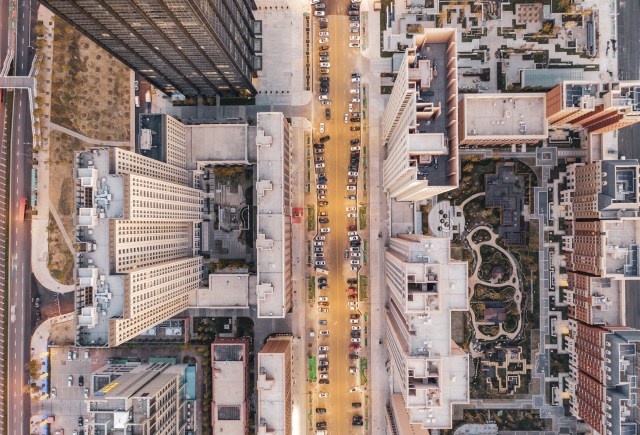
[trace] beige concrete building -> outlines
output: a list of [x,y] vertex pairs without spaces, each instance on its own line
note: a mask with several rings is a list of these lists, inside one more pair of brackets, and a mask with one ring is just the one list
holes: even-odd
[[[390,295],[386,315],[385,343],[391,357],[392,397],[388,414],[385,418],[396,426],[423,430],[452,428],[453,405],[469,403],[469,356],[451,340],[451,312],[455,310],[464,311],[469,310],[467,283],[467,263],[450,260],[450,239],[404,234],[392,239],[385,254],[385,284]],[[403,433],[413,433],[406,429]]]
[[256,418],[256,434],[261,435],[292,435],[292,399],[291,395],[292,381],[292,336],[271,336],[258,354],[258,369],[257,390],[258,394]]
[[82,346],[117,346],[146,331],[186,309],[189,291],[199,287],[202,273],[202,258],[198,257],[203,198],[201,191],[188,187],[185,169],[116,148],[103,149],[98,148],[77,153],[74,172],[76,209],[74,219],[78,248],[75,301],[76,344]]
[[549,135],[545,113],[545,94],[527,93],[510,94],[506,93],[502,94],[465,94],[459,104],[459,131],[460,145],[495,145],[534,144],[546,139]]
[[292,305],[291,256],[291,214],[290,161],[291,156],[290,143],[290,125],[282,113],[259,113],[257,119],[257,133],[258,159],[256,179],[257,200],[257,238],[256,242],[257,256],[257,314],[259,318],[284,318]]
[[385,192],[396,201],[419,201],[453,189],[458,186],[458,135],[456,35],[455,29],[427,29],[426,33],[417,37],[415,48],[407,49],[398,69],[395,83],[383,117],[383,142],[387,149],[387,157],[383,165],[383,180]]
[[171,435],[183,435],[193,428],[188,427],[188,406],[186,398],[187,381],[186,376],[187,365],[173,365],[165,363],[145,364],[112,364],[104,366],[92,374],[91,390],[94,392],[87,401],[89,416],[89,432],[95,435],[140,435],[144,434]]

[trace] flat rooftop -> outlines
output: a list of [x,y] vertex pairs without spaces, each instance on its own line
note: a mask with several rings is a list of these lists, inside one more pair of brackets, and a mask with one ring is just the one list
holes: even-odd
[[249,159],[248,154],[248,124],[203,124],[201,125],[185,125],[186,153],[187,169],[197,169],[197,162],[242,163],[248,163]]
[[212,377],[213,393],[212,414],[214,434],[244,434],[246,423],[246,378],[247,362],[243,358],[243,344],[225,343],[214,343],[212,345]]
[[640,220],[636,219],[623,219],[621,220],[611,221],[605,220],[601,221],[603,231],[606,235],[605,258],[605,262],[604,267],[607,273],[614,275],[621,274],[627,277],[636,277],[640,276],[640,270],[638,266],[638,255],[640,236]]
[[518,94],[470,95],[463,96],[464,106],[464,123],[466,130],[466,135],[469,139],[478,138],[487,138],[507,136],[538,137],[544,139],[547,135],[546,110],[545,94]]
[[228,308],[249,309],[249,297],[250,281],[255,285],[255,280],[251,280],[248,274],[212,274],[209,275],[209,284],[207,288],[200,288],[189,292],[189,307],[208,308]]
[[290,250],[290,241],[287,236],[286,229],[290,224],[290,208],[288,202],[288,188],[285,184],[285,171],[289,170],[285,165],[283,155],[287,154],[289,149],[285,150],[285,140],[283,128],[284,118],[281,113],[258,113],[258,131],[256,140],[258,147],[258,160],[256,173],[257,231],[256,247],[257,251],[257,317],[285,317],[287,309],[285,300],[288,282],[286,268],[286,255]]
[[257,414],[258,421],[255,422],[259,426],[264,426],[273,431],[273,435],[285,435],[286,425],[286,417],[285,413],[288,408],[285,402],[286,398],[286,390],[288,387],[286,383],[285,365],[286,351],[291,344],[291,340],[277,340],[269,339],[258,355],[258,366],[257,389],[258,393]]

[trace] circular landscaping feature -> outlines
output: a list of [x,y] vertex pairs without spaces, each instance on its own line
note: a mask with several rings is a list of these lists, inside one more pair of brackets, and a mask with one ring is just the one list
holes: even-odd
[[506,282],[510,279],[512,272],[511,262],[507,259],[505,255],[495,248],[488,245],[483,245],[480,249],[482,260],[482,262],[478,271],[478,278],[484,281],[494,283],[501,283]]

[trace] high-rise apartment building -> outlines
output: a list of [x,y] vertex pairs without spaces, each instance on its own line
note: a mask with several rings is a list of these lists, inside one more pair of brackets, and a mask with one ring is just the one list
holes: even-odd
[[98,148],[77,153],[74,173],[76,210],[74,220],[79,248],[77,264],[75,302],[76,344],[82,346],[117,346],[187,309],[188,293],[199,286],[202,273],[202,259],[198,256],[204,192],[186,186],[187,174],[185,168],[165,163],[117,148],[107,148]]
[[99,435],[126,434],[140,435],[153,433],[160,435],[179,434],[183,435],[194,428],[188,428],[188,406],[186,397],[187,381],[186,371],[188,366],[181,364],[173,365],[166,363],[143,364],[135,363],[109,364],[93,373],[91,386],[94,393],[87,402],[89,413],[90,434]]
[[261,58],[255,54],[261,50],[261,39],[255,37],[261,31],[261,23],[255,21],[252,10],[256,8],[253,0],[222,0],[217,2],[190,0],[112,0],[107,2],[100,0],[45,0],[41,2],[57,15],[67,20],[86,35],[164,92],[171,93],[176,91],[188,96],[200,95],[230,97],[255,95],[256,91],[252,83],[254,72],[261,68]]
[[456,34],[455,29],[427,29],[426,34],[417,37],[416,48],[407,49],[398,69],[395,83],[383,117],[383,142],[387,149],[387,157],[383,165],[383,180],[385,192],[392,198],[399,201],[419,201],[453,189],[458,186],[458,135]]
[[[390,295],[386,315],[385,343],[391,357],[391,374],[394,387],[387,417],[387,423],[397,428],[428,429],[444,429],[452,427],[453,405],[469,403],[469,356],[451,340],[451,311],[468,311],[467,263],[450,259],[450,239],[404,234],[390,240],[389,248],[385,253],[385,284]],[[408,430],[397,433],[406,434],[415,433]]]
[[640,121],[640,81],[625,81],[609,83],[604,83],[585,81],[565,81],[547,92],[546,111],[550,127],[567,127],[584,128],[590,133],[604,133],[616,130]]
[[256,431],[257,435],[292,435],[292,395],[291,391],[292,385],[292,336],[284,335],[270,337],[258,354],[257,394]]
[[249,397],[248,384],[248,370],[249,338],[217,338],[211,345],[212,389],[212,402],[211,406],[213,434],[225,435],[230,433],[239,435],[248,434]]
[[256,242],[257,256],[257,317],[262,318],[284,318],[292,305],[292,285],[291,274],[292,264],[291,241],[292,237],[291,218],[291,195],[290,180],[291,136],[289,123],[282,113],[265,113],[257,115],[257,137],[258,163],[256,167],[257,213],[257,238]]
[[570,372],[569,385],[571,413],[589,424],[598,435],[637,434],[638,427],[632,416],[637,405],[638,390],[637,385],[637,344],[640,340],[640,331],[622,326],[611,326],[601,327],[588,325],[570,318],[570,334],[567,340],[568,349],[570,353]]
[[547,122],[545,115],[545,94],[529,93],[522,93],[516,94],[503,93],[499,94],[465,94],[460,101],[459,108],[459,145],[496,145],[535,144],[548,138]]

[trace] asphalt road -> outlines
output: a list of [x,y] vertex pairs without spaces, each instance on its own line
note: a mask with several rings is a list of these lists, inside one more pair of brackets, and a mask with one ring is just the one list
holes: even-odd
[[[349,388],[358,384],[359,374],[349,373],[349,366],[359,367],[359,360],[348,360],[350,341],[351,325],[349,321],[349,314],[365,311],[363,306],[359,307],[361,311],[350,311],[347,305],[347,279],[356,277],[356,271],[351,271],[348,261],[344,259],[344,251],[349,245],[347,232],[349,225],[355,225],[357,220],[347,218],[346,207],[357,207],[357,201],[345,198],[356,192],[346,190],[348,168],[350,156],[350,139],[360,138],[360,132],[350,132],[350,126],[360,125],[344,121],[344,116],[353,97],[350,93],[352,86],[350,74],[356,71],[355,67],[359,60],[361,50],[349,48],[349,22],[347,16],[348,1],[343,1],[338,4],[327,2],[328,29],[319,29],[317,19],[313,19],[314,71],[314,142],[327,133],[331,138],[325,145],[325,173],[328,180],[327,199],[330,204],[326,207],[316,207],[317,211],[328,211],[329,224],[318,224],[318,228],[331,227],[331,232],[325,237],[325,268],[331,271],[328,278],[329,290],[316,290],[316,298],[326,295],[329,299],[329,313],[322,313],[314,306],[315,315],[309,316],[309,320],[314,322],[314,330],[329,329],[329,337],[316,339],[316,345],[329,346],[328,356],[330,385],[318,385],[313,391],[314,429],[316,422],[325,421],[330,434],[350,434],[363,433],[362,429],[352,426],[352,417],[356,412],[351,406],[351,402],[365,402],[361,389],[354,393],[347,392]],[[330,45],[330,89],[329,98],[332,102],[331,106],[323,106],[318,99],[320,74],[318,60],[319,45]],[[320,44],[318,31],[328,31],[330,40],[329,44]],[[360,320],[362,342],[365,337],[365,325],[362,316]],[[325,121],[325,108],[331,108],[331,121]],[[314,413],[317,407],[327,408],[327,413],[323,415]],[[320,121],[325,124],[325,133],[320,135],[319,128]],[[320,318],[329,321],[327,326],[318,326]],[[319,398],[319,392],[328,392],[329,398]],[[361,407],[356,413],[363,415],[365,410]]]
[[[9,210],[9,250],[9,307],[15,307],[15,320],[9,323],[7,337],[7,349],[8,359],[7,374],[8,384],[7,433],[19,435],[29,433],[30,397],[22,392],[23,386],[27,384],[26,364],[29,359],[30,348],[31,272],[30,256],[31,246],[29,219],[22,220],[18,215],[20,200],[23,196],[29,204],[32,158],[32,139],[28,92],[23,90],[14,92],[11,147],[10,152]],[[36,21],[37,2],[21,0],[18,4],[17,19],[17,34],[15,64],[15,75],[27,75],[31,65],[30,42],[35,39],[33,27]]]
[[[638,80],[640,76],[640,51],[638,47],[640,43],[640,26],[637,25],[636,20],[640,13],[640,2],[632,0],[618,0],[618,49],[619,77],[623,80]],[[620,156],[624,156],[628,159],[640,159],[640,147],[638,143],[640,139],[640,123],[618,130],[618,144]],[[640,328],[640,281],[625,281],[626,325],[635,328]]]

